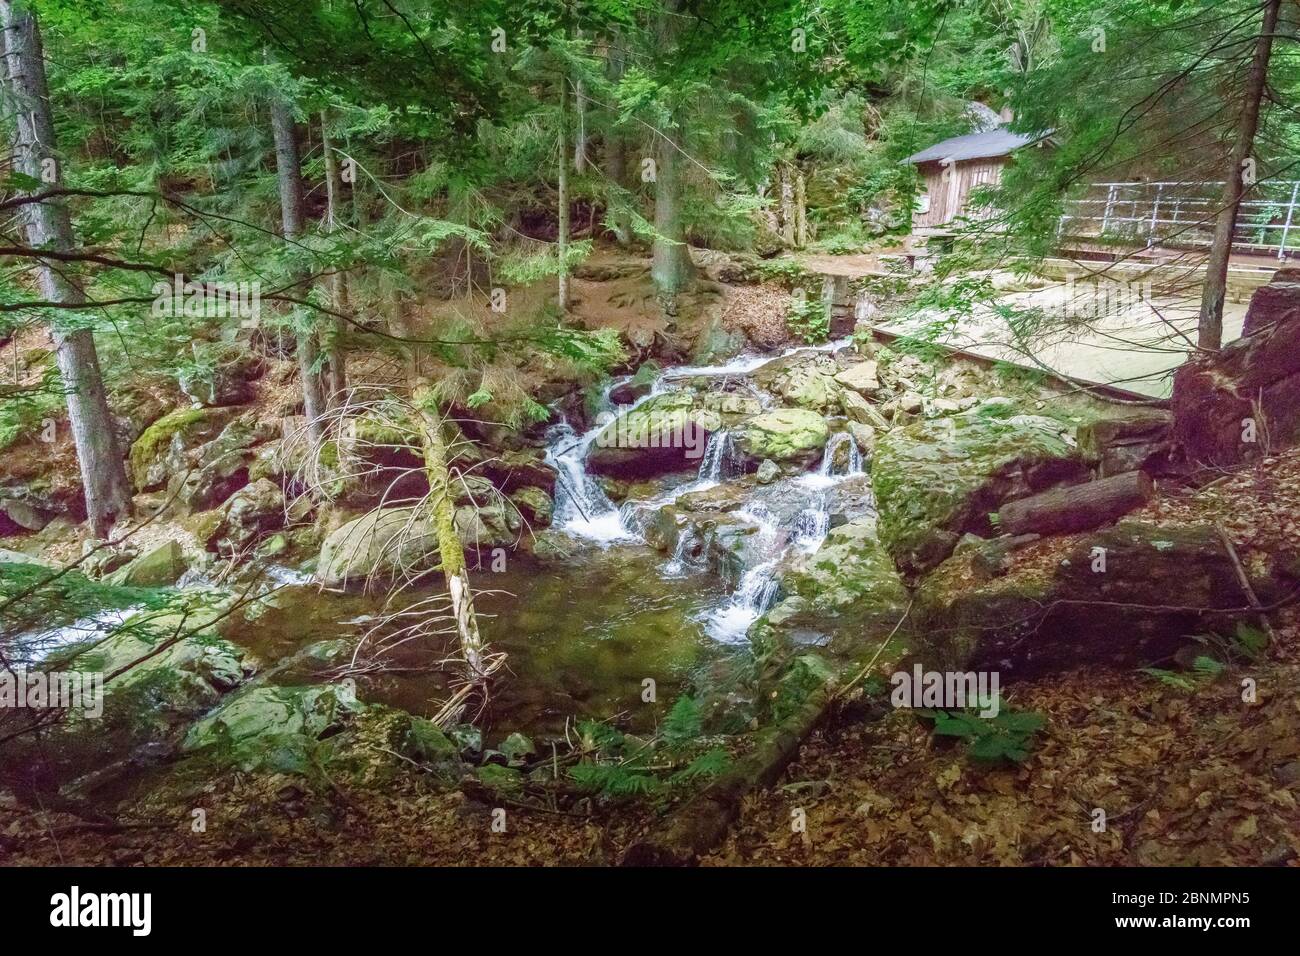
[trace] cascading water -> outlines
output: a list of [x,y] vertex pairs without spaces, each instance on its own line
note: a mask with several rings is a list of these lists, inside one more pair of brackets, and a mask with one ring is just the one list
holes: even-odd
[[596,481],[586,470],[584,462],[588,448],[600,429],[596,428],[580,437],[566,421],[561,421],[547,432],[546,460],[557,471],[553,526],[573,535],[603,544],[637,539],[624,526],[619,512]]
[[[847,477],[862,474],[863,458],[851,434],[841,431],[829,439],[817,472],[782,481],[784,493],[776,485],[748,493],[748,503],[733,515],[758,527],[744,547],[743,567],[733,592],[703,619],[708,633],[724,644],[744,641],[751,624],[771,608],[779,592],[778,572],[787,557],[816,552],[829,532],[831,488]],[[744,469],[733,437],[725,428],[710,435],[696,477],[650,498],[614,506],[585,466],[586,453],[605,422],[580,436],[564,421],[548,431],[547,461],[557,469],[554,527],[603,546],[616,542],[642,540],[647,523],[664,505],[671,504],[687,493],[711,488],[741,475]],[[686,367],[666,370],[639,402],[677,388],[687,379],[743,377],[774,358],[770,356],[743,356],[722,365]],[[681,529],[673,553],[662,567],[666,576],[678,577],[689,572],[689,556],[697,542],[692,527]],[[784,518],[758,499],[773,492],[805,498],[806,506],[793,512],[783,505]],[[845,340],[814,347],[788,350],[785,355],[800,351],[835,352],[849,344]],[[630,406],[620,406],[617,411],[624,414]]]

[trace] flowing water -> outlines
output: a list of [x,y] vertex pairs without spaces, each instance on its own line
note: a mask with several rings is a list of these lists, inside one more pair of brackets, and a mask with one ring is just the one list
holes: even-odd
[[[756,487],[736,516],[757,526],[744,553],[746,565],[733,590],[698,616],[710,638],[723,644],[742,644],[751,625],[774,604],[779,588],[778,575],[783,562],[793,554],[814,554],[830,530],[830,492],[845,478],[862,474],[862,455],[850,434],[838,431],[828,441],[818,471],[780,480],[767,487]],[[607,420],[603,420],[581,437],[566,424],[556,425],[548,436],[548,458],[561,472],[562,479],[557,485],[554,527],[566,535],[599,546],[643,540],[645,525],[659,508],[673,503],[684,494],[711,489],[743,473],[732,434],[724,428],[711,435],[694,480],[665,489],[651,497],[614,506],[585,468],[586,452]],[[649,395],[658,395],[694,380],[710,378],[743,379],[776,357],[745,355],[720,365],[679,367],[666,370],[654,384]],[[675,549],[658,570],[660,576],[679,580],[692,574],[686,558],[696,544],[689,526],[680,531]],[[782,357],[802,351],[833,352],[847,346],[846,340],[820,346],[787,350]],[[786,506],[779,510],[765,503],[765,499],[782,499]]]

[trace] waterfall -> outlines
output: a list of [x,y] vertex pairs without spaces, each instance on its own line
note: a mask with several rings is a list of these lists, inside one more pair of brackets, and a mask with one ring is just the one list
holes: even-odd
[[584,460],[588,447],[600,428],[596,428],[579,437],[567,422],[563,420],[547,431],[546,461],[557,470],[553,526],[576,536],[590,539],[602,544],[636,539],[624,526],[619,509],[614,506],[595,479],[587,473]]
[[[800,476],[799,482],[806,487],[818,489],[829,488],[845,477],[863,474],[863,458],[855,440],[849,432],[840,432],[832,435],[825,446],[821,463],[817,472]],[[847,443],[848,447],[846,465],[842,473],[837,473],[836,461],[840,448]]]

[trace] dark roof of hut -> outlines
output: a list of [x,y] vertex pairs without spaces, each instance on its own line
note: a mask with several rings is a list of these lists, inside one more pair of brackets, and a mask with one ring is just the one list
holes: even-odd
[[1045,139],[1051,133],[1021,134],[1012,132],[1003,126],[991,130],[967,134],[942,141],[903,160],[903,164],[918,164],[949,159],[954,162],[1005,156],[1017,149]]

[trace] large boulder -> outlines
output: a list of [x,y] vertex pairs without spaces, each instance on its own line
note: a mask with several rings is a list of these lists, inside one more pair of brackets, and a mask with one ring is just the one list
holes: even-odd
[[1150,409],[1119,416],[1103,418],[1078,426],[1077,437],[1080,453],[1087,464],[1096,468],[1099,477],[1106,477],[1130,471],[1143,470],[1150,474],[1162,474],[1172,467],[1173,435],[1173,415],[1168,410]]
[[1224,467],[1262,456],[1271,448],[1300,440],[1300,350],[1294,346],[1300,334],[1300,307],[1295,306],[1295,283],[1288,281],[1256,291],[1252,304],[1268,289],[1266,302],[1256,312],[1256,319],[1248,325],[1250,332],[1217,352],[1194,357],[1175,372],[1172,403],[1175,439],[1191,464]]
[[249,481],[250,468],[257,456],[257,446],[279,436],[279,424],[261,418],[254,412],[248,412],[231,421],[217,437],[188,453],[189,470],[175,475],[168,484],[168,493],[193,513],[218,506]]
[[1300,320],[1300,268],[1283,268],[1276,271],[1268,284],[1256,290],[1251,298],[1244,321],[1242,334],[1246,336],[1252,335],[1270,326]]
[[321,548],[316,575],[321,584],[330,587],[364,584],[371,577],[386,578],[400,570],[418,573],[437,567],[438,555],[437,536],[426,510],[414,507],[398,507],[374,510],[340,527],[327,536]]
[[188,452],[216,438],[238,412],[235,408],[187,408],[174,411],[162,417],[149,426],[131,446],[129,457],[131,472],[137,490],[144,491],[154,490],[162,487],[175,476],[185,473],[192,465]]
[[782,408],[766,412],[745,422],[736,433],[736,444],[739,451],[755,464],[767,459],[782,463],[808,464],[818,458],[829,437],[829,429],[823,416],[814,411],[801,408]]
[[798,352],[791,355],[776,359],[763,365],[752,374],[755,382],[765,389],[782,398],[787,405],[826,413],[839,411],[842,388],[834,379],[839,370],[833,358],[823,353]]
[[267,479],[261,478],[242,488],[227,500],[220,508],[205,515],[195,524],[195,534],[206,550],[226,555],[235,555],[243,552],[265,534],[283,527],[285,523],[285,501],[280,487]]
[[656,396],[613,418],[596,437],[588,451],[587,466],[593,473],[628,479],[641,479],[674,472],[698,469],[710,434],[721,427],[721,418],[718,412],[702,407],[694,393],[680,391]]
[[187,570],[188,564],[179,542],[173,539],[165,542],[135,558],[109,575],[108,582],[116,586],[159,587],[174,585]]
[[916,593],[913,631],[926,665],[940,670],[996,670],[1019,677],[1083,665],[1129,667],[1162,662],[1191,640],[1189,636],[1212,629],[1224,618],[1213,609],[1239,608],[1247,603],[1231,561],[1216,530],[1208,524],[1166,528],[1147,521],[1126,520],[1113,527],[1059,539],[1045,539],[1008,550],[999,547],[998,561],[986,561],[989,550],[1002,544],[994,541],[961,550],[925,579]]
[[557,476],[556,470],[545,462],[545,454],[541,449],[504,450],[487,457],[475,466],[475,473],[488,479],[504,492],[510,493],[529,485],[540,489],[553,496]]
[[219,631],[229,619],[228,599],[214,594],[186,597],[184,603],[141,613],[125,621],[112,635],[72,658],[69,668],[103,674],[105,679],[105,720],[135,739],[162,733],[208,710],[226,693],[241,683],[256,669],[246,650],[220,636]]
[[1016,414],[1008,403],[990,402],[964,413],[915,423],[880,436],[872,457],[872,481],[879,515],[881,540],[905,573],[922,573],[944,560],[965,532],[986,536],[993,532],[989,516],[1002,504],[1058,484],[1083,480],[1088,475],[1067,429],[1052,418]]
[[313,685],[309,686],[251,686],[231,696],[218,708],[191,726],[183,741],[183,751],[204,753],[210,758],[234,764],[248,771],[263,769],[296,769],[300,757],[309,752],[312,744],[340,730],[356,714],[364,709],[348,685]]
[[849,655],[868,643],[878,642],[897,627],[908,605],[909,594],[887,553],[878,541],[873,517],[862,517],[832,529],[819,549],[811,555],[797,555],[779,574],[780,601],[769,611],[756,633],[767,636],[779,634],[801,644],[830,644],[831,651]]
[[868,397],[876,395],[881,390],[881,385],[878,375],[878,362],[868,359],[854,364],[836,374],[833,379],[844,388]]

